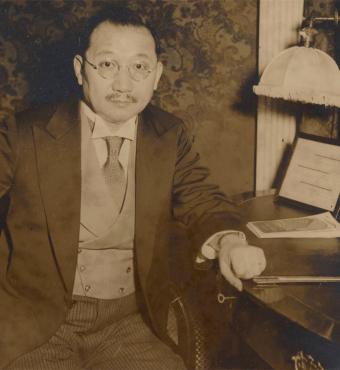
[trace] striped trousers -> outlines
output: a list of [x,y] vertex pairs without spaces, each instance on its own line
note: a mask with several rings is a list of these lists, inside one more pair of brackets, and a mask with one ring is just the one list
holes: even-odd
[[66,319],[53,337],[46,343],[33,351],[22,356],[10,364],[7,369],[12,370],[77,370],[81,369],[96,370],[186,370],[182,359],[156,337],[144,322],[137,308],[135,295],[133,294],[122,298],[110,300],[102,300],[85,297],[74,297],[73,305],[68,312]]

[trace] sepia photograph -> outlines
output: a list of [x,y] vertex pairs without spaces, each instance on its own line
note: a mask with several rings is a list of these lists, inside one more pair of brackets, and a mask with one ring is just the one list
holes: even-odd
[[340,0],[0,0],[0,369],[17,370],[340,370],[340,361]]

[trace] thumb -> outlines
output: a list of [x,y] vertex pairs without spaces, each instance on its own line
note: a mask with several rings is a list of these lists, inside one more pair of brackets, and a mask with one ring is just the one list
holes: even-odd
[[231,263],[229,257],[225,262],[221,257],[219,260],[220,269],[221,273],[227,281],[239,291],[242,291],[242,284],[241,280],[236,277],[231,269]]

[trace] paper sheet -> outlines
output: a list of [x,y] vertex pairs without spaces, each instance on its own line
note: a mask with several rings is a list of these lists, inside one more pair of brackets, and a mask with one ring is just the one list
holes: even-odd
[[335,209],[339,195],[340,189],[340,147],[338,146],[299,138],[295,147],[293,155],[283,182],[279,194],[280,196],[307,204],[323,209],[331,211]]
[[257,236],[261,238],[327,238],[340,237],[340,225],[328,211],[320,214],[304,217],[275,220],[259,221],[251,222],[247,223],[247,227]]

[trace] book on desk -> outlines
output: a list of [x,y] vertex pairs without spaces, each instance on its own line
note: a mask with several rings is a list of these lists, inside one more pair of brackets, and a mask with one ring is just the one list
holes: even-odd
[[[304,138],[297,138],[289,163],[287,167],[280,187],[276,195],[276,201],[301,207],[310,210],[317,214],[296,218],[272,220],[260,220],[247,223],[247,227],[259,238],[340,238],[340,147],[338,143],[323,142]],[[272,276],[260,276],[253,279],[257,285],[300,284],[340,283],[340,276]]]

